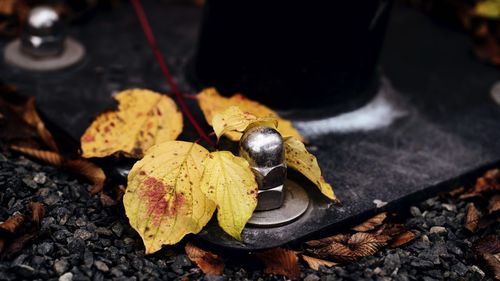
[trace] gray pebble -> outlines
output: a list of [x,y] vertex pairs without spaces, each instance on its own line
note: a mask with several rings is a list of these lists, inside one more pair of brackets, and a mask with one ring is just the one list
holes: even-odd
[[92,233],[84,229],[77,229],[74,233],[74,238],[76,238],[84,240],[88,240],[93,237]]
[[442,234],[447,232],[446,228],[441,226],[435,226],[431,227],[431,228],[429,232],[432,234]]
[[95,260],[94,265],[98,270],[103,272],[107,272],[109,271],[109,267],[104,262],[100,261],[96,261]]
[[56,273],[60,275],[67,271],[69,267],[69,263],[65,260],[56,260],[54,263],[53,268]]
[[73,279],[73,273],[69,272],[68,272],[64,274],[59,277],[58,281],[72,281]]

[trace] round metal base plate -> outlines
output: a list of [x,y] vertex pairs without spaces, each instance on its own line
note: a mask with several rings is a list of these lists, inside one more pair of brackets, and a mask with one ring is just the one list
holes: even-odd
[[65,47],[63,53],[58,56],[43,58],[38,58],[30,56],[22,52],[19,39],[14,40],[7,45],[4,50],[4,58],[7,63],[27,70],[36,71],[49,71],[61,69],[68,67],[80,61],[84,57],[85,51],[84,47],[80,43],[73,39],[67,38],[65,42]]
[[256,211],[248,222],[248,226],[263,227],[274,227],[290,223],[299,218],[307,209],[309,205],[309,197],[303,188],[296,183],[288,179],[285,184],[286,186],[286,192],[283,206],[277,209],[266,211]]

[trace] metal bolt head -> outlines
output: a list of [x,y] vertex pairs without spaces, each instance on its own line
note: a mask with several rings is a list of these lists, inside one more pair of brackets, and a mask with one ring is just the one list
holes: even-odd
[[244,158],[249,162],[259,187],[257,211],[278,209],[283,204],[286,175],[287,171],[284,154],[284,142],[279,132],[271,127],[259,126],[247,130],[240,140],[240,156]]
[[60,55],[63,51],[65,38],[64,30],[62,22],[56,10],[48,6],[39,6],[32,9],[30,12],[21,37],[21,50],[26,54],[36,57],[47,57]]

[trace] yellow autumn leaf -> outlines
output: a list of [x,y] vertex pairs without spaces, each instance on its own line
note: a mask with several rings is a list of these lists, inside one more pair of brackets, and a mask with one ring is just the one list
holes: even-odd
[[201,188],[208,198],[217,204],[218,213],[217,215],[219,224],[223,230],[236,239],[241,240],[241,233],[245,225],[250,218],[257,204],[257,195],[258,187],[248,162],[243,158],[235,156],[230,152],[226,151],[211,152],[205,163],[205,169],[201,181]]
[[322,193],[326,196],[332,200],[336,200],[336,197],[330,184],[325,181],[321,174],[321,170],[315,156],[309,153],[302,142],[292,137],[284,138],[285,142],[285,157],[288,167],[292,168],[296,170],[302,174],[317,186]]
[[118,111],[106,112],[99,115],[85,132],[81,138],[82,156],[87,158],[94,157],[104,157],[117,153],[121,153],[127,156],[137,158],[141,158],[146,150],[150,147],[156,144],[171,140],[175,140],[182,131],[183,123],[182,115],[179,111],[174,101],[167,96],[147,90],[141,89],[131,89],[119,93],[114,97],[118,102]]
[[[290,136],[302,141],[303,137],[299,133],[292,125],[290,121],[280,118],[277,113],[272,110],[268,107],[261,104],[255,101],[248,99],[240,94],[236,94],[228,98],[220,95],[215,88],[207,88],[197,95],[198,102],[208,124],[213,125],[212,121],[215,115],[224,111],[231,106],[238,106],[243,111],[259,117],[270,117],[278,120],[278,126],[277,130],[285,137]],[[225,135],[230,139],[237,142],[241,137],[243,133],[236,132],[232,132]]]
[[278,120],[272,117],[257,117],[254,115],[243,111],[237,106],[232,106],[222,112],[215,114],[212,122],[214,131],[217,137],[219,138],[226,133],[233,132],[243,132],[252,124],[258,123],[260,125],[264,125],[275,128],[278,126]]
[[158,251],[162,245],[170,245],[179,242],[186,234],[199,232],[209,221],[215,210],[215,204],[205,196],[200,187],[200,182],[204,167],[204,162],[209,154],[207,150],[198,144],[180,141],[168,141],[161,144],[151,147],[142,160],[138,161],[131,170],[128,177],[128,186],[123,199],[126,214],[132,227],[138,232],[144,242],[147,254]]

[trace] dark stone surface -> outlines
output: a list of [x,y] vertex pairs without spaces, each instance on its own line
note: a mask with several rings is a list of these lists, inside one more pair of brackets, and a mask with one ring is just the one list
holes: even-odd
[[[390,203],[383,208],[395,208],[431,195],[444,186],[449,187],[469,179],[484,167],[500,161],[500,107],[489,98],[489,87],[500,77],[498,69],[481,64],[470,55],[467,36],[432,22],[421,14],[398,6],[392,18],[382,59],[382,69],[400,92],[410,114],[387,128],[374,131],[322,136],[311,141],[326,178],[334,187],[343,206],[332,206],[311,190],[314,204],[302,218],[289,225],[270,229],[246,228],[243,233],[243,243],[230,238],[212,223],[200,235],[213,243],[233,248],[255,249],[271,247],[320,232],[325,232],[362,219],[377,211],[373,199]],[[47,119],[77,140],[96,114],[113,106],[111,94],[124,88],[144,87],[159,91],[168,91],[168,87],[150,51],[131,8],[125,5],[112,12],[102,12],[85,24],[72,28],[73,36],[82,40],[88,51],[87,57],[79,66],[55,73],[39,74],[29,73],[4,65],[0,66],[0,77],[9,83],[16,85],[22,93],[35,95],[40,109]],[[149,1],[146,7],[162,48],[182,91],[191,93],[193,89],[186,80],[186,67],[193,52],[201,13],[197,8],[186,6],[167,6]],[[82,252],[86,239],[70,236],[65,238],[73,253]],[[48,205],[58,205],[61,198],[56,194],[52,194],[43,200]],[[71,210],[61,211],[61,215],[54,218],[74,224],[68,216]],[[193,138],[192,128],[186,124],[186,131],[181,138]],[[109,272],[118,276],[121,269],[114,266]],[[24,184],[35,187],[37,183],[28,179]],[[121,235],[120,227],[111,229],[117,235]],[[433,218],[433,223],[443,224],[442,219]],[[424,268],[431,264],[415,261]],[[203,120],[199,111],[195,109],[198,120]],[[112,257],[117,254],[110,250],[107,254]],[[0,48],[7,42],[1,40]]]

